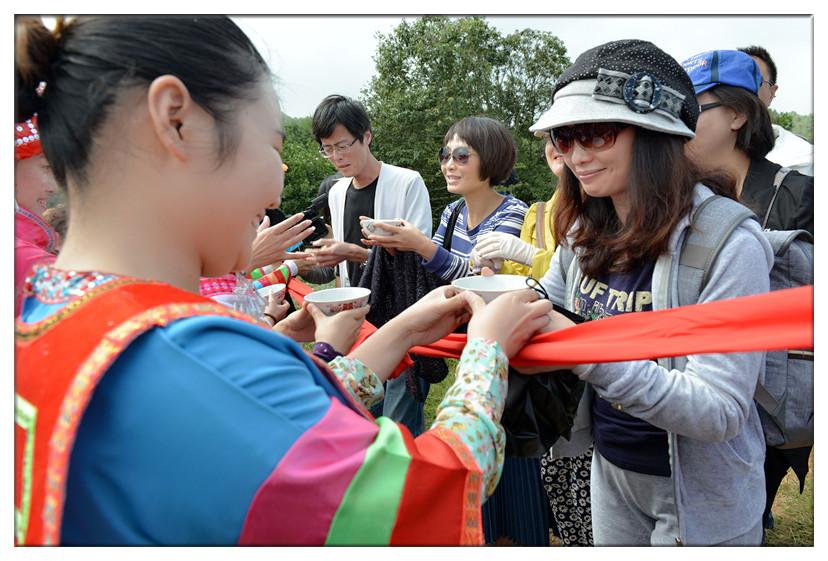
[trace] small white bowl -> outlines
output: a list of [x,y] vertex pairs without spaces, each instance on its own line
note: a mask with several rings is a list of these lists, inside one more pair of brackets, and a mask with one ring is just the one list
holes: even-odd
[[487,304],[503,293],[529,288],[526,283],[527,277],[518,275],[498,274],[489,276],[470,276],[464,277],[454,280],[451,284],[455,287],[462,290],[469,290],[481,296]]
[[384,224],[399,227],[403,226],[403,221],[399,219],[366,219],[359,222],[361,227],[361,228],[369,234],[388,235],[392,235],[392,233],[381,226]]
[[269,285],[256,290],[258,294],[267,301],[270,295],[274,293],[277,297],[277,300],[280,301],[284,299],[286,285],[282,283]]
[[342,311],[360,308],[366,305],[372,290],[367,288],[355,287],[343,287],[341,288],[334,288],[311,292],[305,296],[305,301],[317,305],[325,315],[330,316]]

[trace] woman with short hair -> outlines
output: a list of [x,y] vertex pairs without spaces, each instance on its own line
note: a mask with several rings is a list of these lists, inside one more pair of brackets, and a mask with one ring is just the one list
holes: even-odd
[[462,119],[450,127],[446,134],[439,155],[441,170],[446,180],[448,192],[461,196],[445,208],[441,216],[440,225],[431,240],[406,221],[399,227],[384,224],[383,229],[388,231],[389,235],[372,234],[367,236],[368,244],[403,251],[412,251],[420,255],[425,269],[448,281],[469,275],[471,269],[470,256],[478,237],[496,231],[518,237],[527,208],[526,204],[510,194],[503,195],[497,192],[496,187],[508,181],[512,173],[516,157],[516,147],[510,132],[501,122],[488,117],[475,116]]

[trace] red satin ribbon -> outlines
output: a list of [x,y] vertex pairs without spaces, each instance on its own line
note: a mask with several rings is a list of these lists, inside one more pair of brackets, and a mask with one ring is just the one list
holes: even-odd
[[[701,354],[762,351],[790,349],[813,349],[813,285],[762,294],[656,311],[629,313],[583,324],[554,332],[536,335],[509,363],[517,366],[568,365],[652,359]],[[433,357],[459,358],[466,343],[466,334],[452,334],[429,345],[411,348],[410,353]],[[292,295],[302,300],[311,288],[292,278],[289,289]],[[356,347],[377,329],[367,321],[363,326]]]

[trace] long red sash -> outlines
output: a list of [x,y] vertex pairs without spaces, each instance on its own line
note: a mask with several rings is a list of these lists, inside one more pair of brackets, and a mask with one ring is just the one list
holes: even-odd
[[[652,359],[700,354],[763,351],[787,349],[813,349],[813,285],[762,294],[656,311],[629,313],[583,324],[555,332],[537,335],[509,362],[516,366],[566,365]],[[459,358],[466,343],[466,334],[452,334],[429,345],[411,348],[410,353],[433,357]],[[292,279],[290,289],[292,295],[302,298],[312,290],[297,279]],[[359,343],[377,329],[366,322],[360,335]]]

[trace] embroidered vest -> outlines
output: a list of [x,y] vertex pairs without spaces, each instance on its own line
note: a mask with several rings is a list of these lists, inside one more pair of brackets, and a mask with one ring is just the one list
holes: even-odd
[[[183,318],[206,315],[230,317],[253,323],[252,318],[198,295],[161,283],[122,278],[95,288],[68,304],[61,311],[37,323],[27,324],[17,320],[15,331],[15,541],[16,545],[57,545],[59,540],[70,454],[85,409],[99,381],[116,358],[142,333]],[[313,360],[347,405],[371,419],[370,414],[350,397],[334,374],[319,360]]]
[[140,282],[133,279],[120,279],[93,289],[52,316],[34,324],[17,323],[15,331],[15,432],[15,540],[18,545],[53,545],[59,542],[68,463],[75,435],[85,408],[103,374],[122,351],[138,336],[153,327],[165,325],[174,320],[199,315],[219,315],[246,319],[242,315],[198,295],[161,283]]

